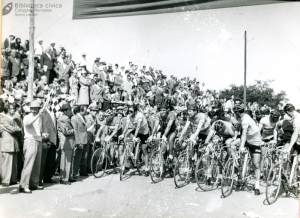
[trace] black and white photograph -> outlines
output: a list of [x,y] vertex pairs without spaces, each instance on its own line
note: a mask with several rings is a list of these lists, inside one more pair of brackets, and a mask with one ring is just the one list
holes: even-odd
[[1,0],[0,158],[0,218],[66,218],[70,217],[95,218],[299,218],[300,172],[300,1],[294,0]]

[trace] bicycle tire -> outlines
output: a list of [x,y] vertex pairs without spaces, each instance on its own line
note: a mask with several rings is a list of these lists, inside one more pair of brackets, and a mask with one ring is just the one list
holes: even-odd
[[222,195],[223,197],[227,197],[231,194],[234,187],[234,183],[235,177],[234,175],[235,171],[235,167],[234,160],[231,158],[230,158],[225,165],[224,170],[222,177],[221,184],[221,189]]
[[120,163],[120,181],[121,181],[123,180],[125,176],[125,172],[126,170],[125,168],[127,160],[127,151],[125,150],[121,158]]
[[[153,183],[157,183],[163,180],[164,163],[164,159],[161,154],[159,150],[156,150],[152,152],[150,160],[150,176]],[[161,162],[159,161],[162,161],[162,165],[161,167]]]
[[[200,189],[204,191],[210,191],[216,189],[218,186],[218,181],[219,169],[217,161],[213,159],[212,155],[203,155],[197,162],[195,170],[195,175],[197,184]],[[208,168],[207,163],[208,159],[212,160],[211,161],[211,175],[210,180],[207,179],[207,175],[205,175]],[[207,184],[208,181],[210,181],[212,185]]]
[[[282,175],[281,171],[282,169],[282,165],[276,164],[271,169],[268,176],[266,186],[266,199],[269,204],[271,204],[275,203],[278,198],[279,194],[282,184]],[[276,189],[275,188],[275,193],[274,192],[272,189],[273,189],[273,184]],[[275,195],[274,197],[274,193]]]
[[299,198],[299,188],[300,184],[298,180],[298,176],[299,172],[298,167],[298,158],[297,156],[293,158],[293,162],[296,161],[295,163],[295,167],[294,170],[295,170],[293,174],[292,183],[295,183],[290,185],[292,186],[289,187],[290,192],[291,192],[296,196],[294,197]]
[[182,154],[180,154],[175,165],[174,174],[174,182],[177,188],[180,188],[186,185],[188,181],[190,166],[188,154],[184,153]]
[[263,173],[263,177],[262,181],[266,184],[267,180],[267,178],[271,169],[273,165],[271,157],[267,156],[266,155],[263,159],[263,170],[262,175]]
[[100,148],[96,149],[92,156],[91,161],[91,169],[92,173],[96,179],[102,177],[106,170],[107,164],[107,162],[105,156],[105,152],[103,148]]

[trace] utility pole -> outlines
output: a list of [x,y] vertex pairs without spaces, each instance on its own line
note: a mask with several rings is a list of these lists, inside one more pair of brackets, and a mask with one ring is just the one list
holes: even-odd
[[245,40],[244,44],[245,42],[244,57],[244,107],[246,110],[246,62],[247,46],[247,33],[245,30]]
[[31,100],[33,100],[33,86],[34,68],[34,27],[35,22],[34,7],[34,0],[30,0],[30,4],[32,5],[30,15],[29,35],[29,44],[30,54],[28,58],[29,60],[29,64],[28,79],[29,77],[28,86],[28,91],[27,98]]

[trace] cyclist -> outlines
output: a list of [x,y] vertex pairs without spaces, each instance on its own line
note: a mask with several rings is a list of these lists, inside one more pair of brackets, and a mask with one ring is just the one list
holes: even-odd
[[267,151],[267,146],[268,146],[267,142],[269,142],[273,139],[275,127],[276,127],[276,124],[279,120],[280,115],[279,111],[275,110],[272,110],[269,115],[264,116],[260,121],[259,126],[260,131],[262,134],[262,141],[265,142],[261,147],[261,173],[262,173],[264,165],[263,164],[263,158]]
[[[179,141],[182,141],[184,136],[190,137],[189,138],[189,140],[196,144],[196,140],[205,140],[209,132],[210,123],[211,121],[209,117],[206,114],[202,113],[197,113],[197,107],[194,105],[190,105],[187,109],[188,113],[188,119],[183,129],[179,138]],[[190,157],[191,155],[192,159],[196,161],[196,159],[194,156],[194,149],[191,149]],[[184,149],[186,145],[184,144],[183,143],[182,149]]]
[[[283,110],[286,114],[292,118],[291,122],[293,125],[293,129],[294,131],[292,135],[289,143],[287,143],[284,149],[286,152],[290,152],[292,148],[298,152],[299,155],[300,151],[300,114],[296,111],[294,106],[291,104],[286,104],[283,109]],[[299,156],[298,157],[299,159]]]
[[[149,140],[152,140],[153,136],[158,132],[158,136],[162,136],[162,140],[165,142],[169,141],[168,142],[169,146],[169,154],[168,158],[169,162],[172,162],[173,158],[173,147],[176,134],[176,126],[175,121],[176,117],[175,112],[171,111],[170,113],[170,103],[169,99],[167,99],[163,98],[161,102],[158,105],[158,110],[160,111],[157,115],[157,119],[154,126],[151,136],[150,135]],[[162,150],[163,154],[165,153],[167,149],[166,144],[163,145]],[[161,127],[158,129],[159,125]]]
[[249,149],[249,151],[251,155],[253,163],[255,167],[256,181],[254,193],[255,195],[259,195],[260,193],[259,189],[260,175],[260,165],[261,151],[261,147],[260,147],[263,142],[261,141],[261,137],[259,129],[255,122],[249,115],[245,113],[243,105],[238,104],[234,105],[233,110],[235,114],[238,119],[241,119],[241,126],[242,132],[241,136],[240,149],[241,152],[244,152],[246,145]]
[[231,149],[235,148],[236,145],[239,144],[240,140],[238,139],[238,135],[240,127],[239,122],[235,119],[237,118],[231,117],[232,118],[225,117],[225,112],[221,109],[220,109],[216,112],[218,112],[218,119],[213,123],[212,124],[208,135],[205,141],[205,145],[209,145],[208,146],[206,150],[207,155],[211,149],[212,144],[209,144],[209,142],[216,132],[218,135],[222,136],[223,140],[227,146],[232,145],[230,146],[232,147],[227,149],[228,154],[226,158],[227,160],[229,155],[231,154]]
[[146,117],[140,112],[138,110],[138,106],[136,105],[130,105],[128,111],[128,115],[126,119],[126,124],[124,128],[122,133],[119,138],[123,138],[128,135],[128,134],[133,133],[133,141],[135,142],[139,142],[138,138],[140,139],[142,148],[142,151],[145,157],[145,177],[149,176],[148,161],[149,163],[148,147],[146,143],[147,140],[149,136],[149,129]]
[[[118,147],[117,142],[118,141],[118,137],[121,133],[121,127],[120,129],[121,119],[118,117],[114,116],[114,112],[112,110],[108,109],[105,113],[105,118],[106,116],[105,122],[102,123],[96,135],[96,142],[100,141],[100,139],[102,139],[101,141],[107,142],[111,141],[117,143],[111,143],[110,152],[112,158],[116,158],[112,156],[114,152]],[[122,152],[119,152],[119,156],[120,154]],[[112,132],[111,133],[111,134],[108,133]]]

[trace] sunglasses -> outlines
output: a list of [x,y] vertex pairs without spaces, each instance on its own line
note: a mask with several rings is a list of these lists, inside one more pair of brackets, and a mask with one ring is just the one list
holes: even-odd
[[133,113],[135,111],[133,110],[129,110],[129,112]]

